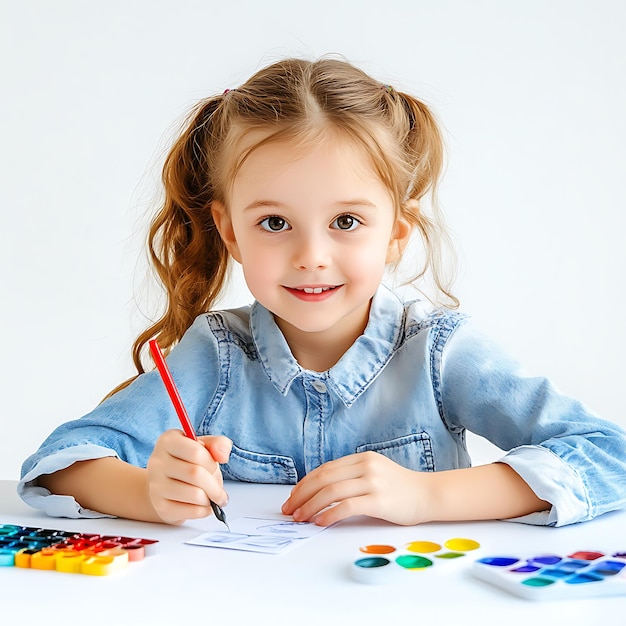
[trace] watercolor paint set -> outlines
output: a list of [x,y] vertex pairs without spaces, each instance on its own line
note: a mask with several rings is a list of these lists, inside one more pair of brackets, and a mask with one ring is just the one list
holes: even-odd
[[473,575],[480,579],[518,596],[532,600],[546,600],[571,599],[618,595],[626,595],[626,552],[617,552],[610,554],[594,551],[579,550],[566,556],[551,554],[541,554],[525,558],[514,556],[489,556],[478,559],[473,563],[472,570]]
[[156,551],[158,541],[149,539],[104,535],[79,533],[68,531],[8,524],[0,524],[0,567],[11,567],[58,571],[68,573],[102,576],[112,574],[124,568],[131,562],[139,561]]
[[461,538],[451,538],[441,544],[436,542],[420,540],[408,542],[398,547],[393,545],[381,544],[364,545],[359,548],[359,556],[351,565],[351,578],[359,582],[369,584],[384,584],[392,582],[411,582],[415,580],[406,572],[431,568],[442,568],[444,563],[456,562],[479,548],[480,544],[473,539]]

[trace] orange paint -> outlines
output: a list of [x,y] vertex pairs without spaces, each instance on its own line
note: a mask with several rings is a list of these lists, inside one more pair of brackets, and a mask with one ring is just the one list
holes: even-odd
[[360,548],[360,551],[369,554],[389,554],[395,551],[397,549],[394,547],[389,545],[375,544],[364,546]]

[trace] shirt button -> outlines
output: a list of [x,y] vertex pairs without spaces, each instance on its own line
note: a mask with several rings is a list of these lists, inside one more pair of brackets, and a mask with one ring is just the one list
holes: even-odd
[[312,382],[312,385],[314,389],[320,393],[326,393],[327,391],[327,386],[322,382],[317,380]]

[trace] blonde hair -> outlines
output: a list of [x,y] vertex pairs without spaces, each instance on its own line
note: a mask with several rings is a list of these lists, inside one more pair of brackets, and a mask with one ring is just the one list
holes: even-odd
[[[413,280],[421,279],[429,270],[444,303],[453,309],[458,305],[440,262],[441,247],[447,243],[445,228],[434,200],[429,218],[420,209],[419,201],[428,194],[436,201],[436,189],[443,162],[443,142],[437,123],[426,105],[413,97],[382,84],[354,66],[342,60],[325,58],[318,60],[286,59],[264,68],[239,87],[199,102],[192,110],[165,161],[162,177],[165,193],[163,205],[151,224],[148,237],[149,255],[167,296],[166,308],[162,316],[137,337],[132,350],[133,360],[139,374],[145,372],[141,360],[142,348],[155,336],[166,353],[176,344],[198,315],[211,309],[218,298],[226,280],[229,256],[213,221],[210,204],[217,200],[228,206],[228,192],[240,167],[250,153],[261,145],[276,141],[312,142],[326,131],[339,132],[363,148],[370,157],[374,167],[393,197],[397,213],[415,227],[424,242],[424,263]],[[256,136],[259,140],[250,145],[250,138]],[[128,385],[128,380],[111,393]]]

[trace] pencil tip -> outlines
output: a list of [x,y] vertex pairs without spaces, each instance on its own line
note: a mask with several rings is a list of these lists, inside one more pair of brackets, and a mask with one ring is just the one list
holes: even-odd
[[211,507],[213,511],[216,518],[221,522],[225,524],[229,532],[231,532],[228,524],[226,520],[226,516],[223,510],[220,506],[213,502],[211,502]]

